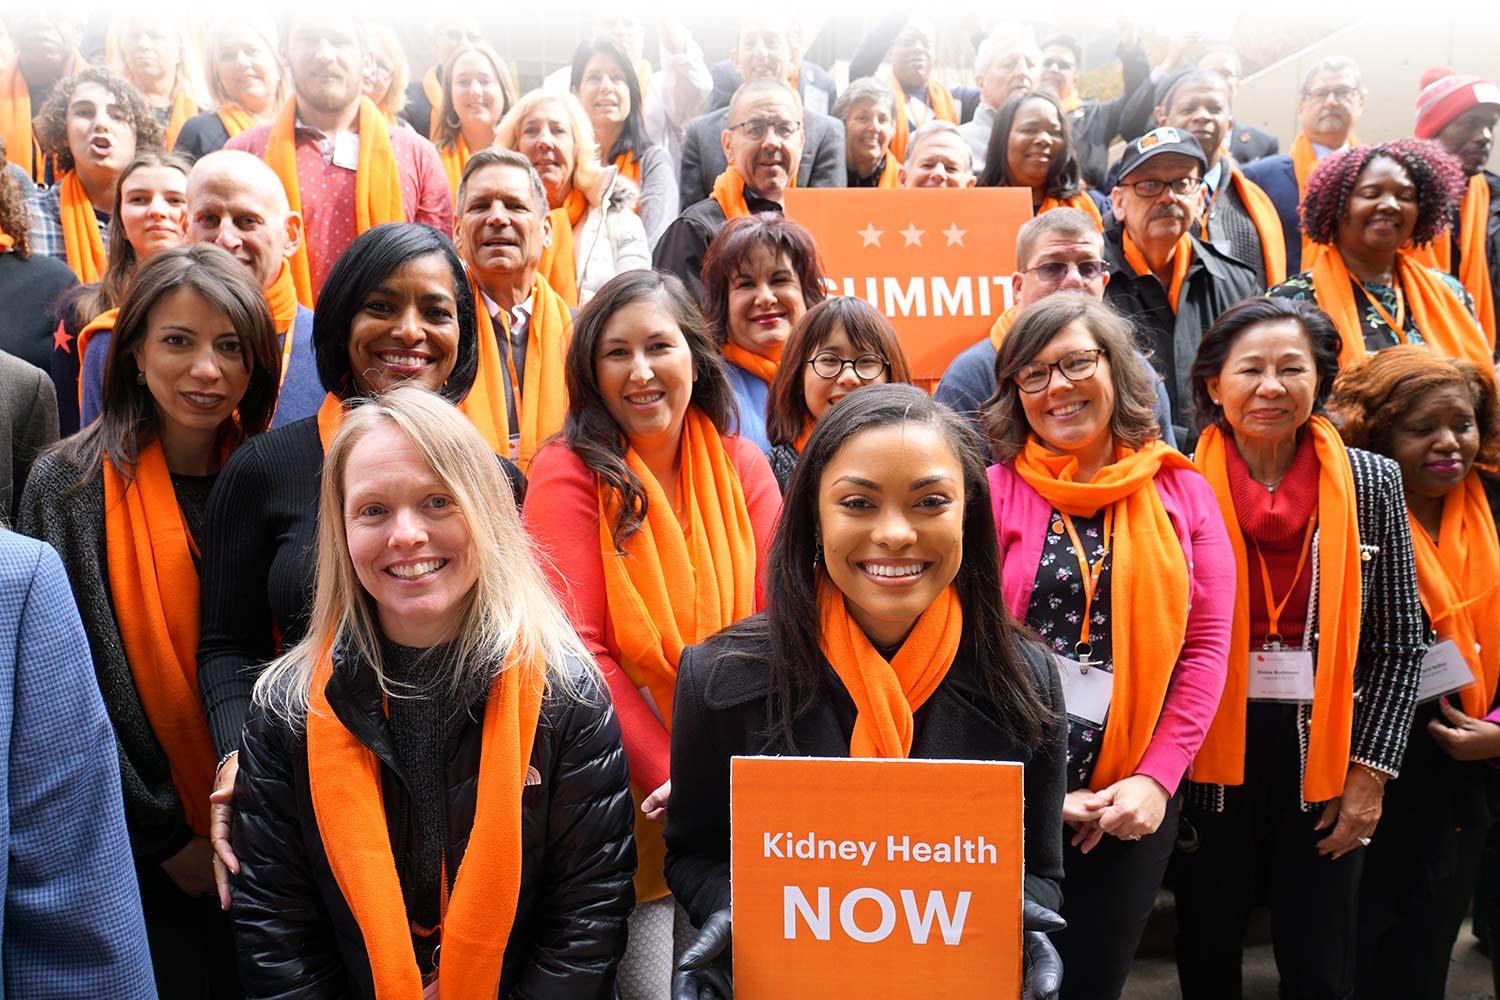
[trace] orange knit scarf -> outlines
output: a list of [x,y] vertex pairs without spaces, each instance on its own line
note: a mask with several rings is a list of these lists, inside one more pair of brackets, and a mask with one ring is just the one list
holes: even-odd
[[855,758],[908,759],[914,738],[914,715],[938,688],[950,669],[959,647],[963,622],[962,606],[954,586],[948,586],[919,617],[892,661],[885,660],[849,613],[844,596],[824,573],[819,584],[820,648],[854,702],[856,714],[848,755]]
[[113,331],[119,312],[117,307],[101,313],[84,326],[78,335],[75,348],[78,368],[78,399],[82,402],[84,385],[84,357],[93,337],[100,331]]
[[[361,97],[357,125],[360,137],[354,199],[356,233],[362,233],[382,223],[406,221],[399,170],[391,143],[389,127],[382,113],[369,99]],[[288,101],[271,126],[264,158],[282,181],[292,211],[302,212],[302,202],[297,174],[295,136],[297,100]],[[299,301],[307,308],[314,308],[315,299],[308,246],[305,242],[292,259],[292,271]]]
[[[1489,278],[1486,241],[1490,204],[1490,189],[1482,172],[1470,177],[1460,209],[1459,230],[1455,235],[1459,244],[1460,271],[1457,277],[1473,298],[1476,314],[1492,351],[1496,342],[1496,326],[1495,305]],[[1445,273],[1452,273],[1452,238],[1444,233],[1428,246],[1410,248],[1409,252],[1415,260]]]
[[[887,72],[882,78],[893,93],[895,104],[895,118],[896,130],[889,147],[899,161],[905,161],[911,127],[908,117],[908,95],[893,73]],[[932,120],[941,119],[958,125],[959,117],[948,88],[934,79],[930,79],[926,87],[925,102],[932,112]]]
[[[1177,241],[1171,255],[1172,273],[1167,292],[1170,307],[1174,315],[1178,312],[1184,283],[1191,264],[1193,250],[1190,236],[1185,233]],[[1133,240],[1128,230],[1122,228],[1123,247],[1126,261],[1138,276],[1145,276],[1154,274],[1144,254]]]
[[764,354],[754,352],[728,340],[721,348],[721,353],[725,359],[743,369],[768,385],[774,380],[784,348],[784,342],[779,342],[766,349]]
[[103,465],[106,560],[115,617],[137,691],[153,732],[167,756],[171,776],[189,826],[200,837],[209,835],[209,795],[213,788],[216,757],[198,691],[199,579],[194,559],[197,549],[185,526],[159,438],[141,450],[132,478],[127,478],[106,458]]
[[76,171],[69,170],[60,180],[60,220],[63,233],[67,263],[84,285],[99,282],[107,265],[107,255],[94,207]]
[[584,194],[574,188],[567,196],[563,205],[549,212],[548,217],[551,223],[551,243],[542,251],[537,272],[544,277],[551,288],[572,308],[579,307],[578,268],[575,252],[574,229],[587,213],[588,203]]
[[[492,1000],[498,992],[505,950],[515,918],[522,876],[521,824],[522,794],[531,757],[545,683],[545,663],[512,659],[494,680],[485,706],[473,825],[441,923],[438,993],[448,1000]],[[361,932],[377,1000],[413,1000],[424,994],[390,839],[382,789],[381,766],[374,753],[342,724],[329,705],[325,690],[334,666],[326,651],[313,671],[306,724],[308,778],[313,810],[330,868]]]
[[462,174],[471,154],[463,135],[459,133],[454,138],[451,146],[438,148],[439,157],[449,184],[451,196],[456,200]]
[[1435,544],[1415,518],[1409,518],[1420,598],[1440,638],[1454,640],[1477,681],[1459,692],[1465,713],[1480,718],[1490,710],[1500,675],[1500,546],[1493,517],[1477,474],[1471,473],[1461,485],[1445,496],[1439,539]]
[[1100,232],[1104,229],[1103,219],[1097,205],[1091,197],[1083,190],[1068,198],[1062,199],[1050,197],[1045,198],[1037,209],[1035,214],[1039,215],[1058,208],[1073,208],[1085,213],[1091,218]]
[[1154,733],[1179,654],[1185,640],[1190,595],[1188,566],[1182,548],[1155,484],[1155,477],[1162,468],[1193,468],[1183,455],[1156,439],[1138,450],[1117,444],[1114,463],[1101,469],[1089,483],[1074,480],[1079,461],[1074,457],[1052,453],[1033,435],[1015,461],[1015,471],[1053,507],[1069,515],[1093,517],[1106,506],[1113,506],[1111,609],[1114,670],[1111,706],[1091,784],[1095,791],[1136,772]]
[[[1361,552],[1353,474],[1348,453],[1332,423],[1315,415],[1308,424],[1320,465],[1318,491],[1317,622],[1307,625],[1319,635],[1310,738],[1303,787],[1306,802],[1323,802],[1341,795],[1349,766],[1354,712],[1354,675],[1360,635],[1361,599]],[[1243,784],[1251,638],[1249,619],[1249,565],[1246,545],[1235,510],[1228,475],[1226,438],[1217,426],[1211,426],[1199,437],[1194,460],[1215,492],[1236,559],[1237,587],[1226,685],[1219,708],[1189,773],[1193,781],[1229,785]]]

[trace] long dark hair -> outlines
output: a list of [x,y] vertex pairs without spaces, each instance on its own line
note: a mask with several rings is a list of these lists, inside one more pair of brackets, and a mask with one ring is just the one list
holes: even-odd
[[243,361],[251,377],[228,430],[239,441],[266,430],[274,410],[280,385],[281,357],[277,332],[263,292],[249,271],[227,252],[214,244],[196,244],[160,252],[139,267],[127,289],[111,336],[105,369],[100,417],[57,447],[62,454],[83,471],[84,483],[93,475],[106,458],[123,474],[130,477],[143,447],[156,436],[157,408],[148,386],[138,379],[140,370],[132,353],[148,339],[150,314],[170,294],[186,288],[223,313],[239,336]]
[[655,298],[668,310],[683,334],[693,360],[694,381],[689,403],[708,417],[722,436],[736,432],[738,412],[733,391],[724,373],[723,362],[695,302],[676,276],[645,269],[623,271],[605,284],[576,317],[566,360],[568,410],[561,435],[576,455],[620,501],[620,512],[611,530],[617,549],[638,529],[648,513],[648,503],[643,484],[625,462],[627,437],[607,408],[597,378],[597,348],[610,319],[620,309],[637,302]]
[[772,673],[772,704],[769,719],[771,732],[795,752],[794,722],[812,703],[819,686],[820,626],[817,591],[821,570],[815,560],[820,551],[819,490],[825,468],[848,441],[863,431],[904,423],[929,425],[938,431],[962,468],[964,491],[962,559],[954,581],[963,609],[962,650],[974,660],[997,712],[996,722],[1030,748],[1038,746],[1051,713],[1042,703],[1024,667],[1018,631],[1002,603],[999,558],[983,453],[979,440],[963,419],[915,386],[899,384],[873,385],[850,395],[819,421],[787,486],[767,569],[767,611],[733,626],[732,632],[769,641],[770,660],[755,665]]
[[359,394],[349,356],[350,327],[369,295],[388,275],[416,258],[439,255],[451,269],[459,333],[454,368],[438,393],[455,404],[462,401],[473,386],[478,366],[477,323],[474,302],[462,264],[450,240],[433,227],[412,223],[389,223],[376,226],[357,237],[335,263],[317,299],[312,337],[318,375],[323,388],[344,401]]
[[643,116],[643,98],[637,73],[627,53],[615,40],[604,36],[596,36],[580,43],[572,60],[570,89],[576,96],[588,63],[594,55],[602,55],[614,61],[623,72],[630,99],[630,107],[618,137],[610,151],[600,150],[601,159],[606,167],[620,155],[630,153],[638,158],[650,144],[646,134]]
[[1061,154],[1054,157],[1049,165],[1045,183],[1047,197],[1065,199],[1078,195],[1082,187],[1081,167],[1067,114],[1054,96],[1044,91],[1032,90],[1012,98],[997,113],[986,152],[985,167],[977,183],[978,187],[998,187],[1013,186],[1008,163],[1008,141],[1016,117],[1021,107],[1029,101],[1040,101],[1050,104],[1055,110],[1060,121],[1063,146]]

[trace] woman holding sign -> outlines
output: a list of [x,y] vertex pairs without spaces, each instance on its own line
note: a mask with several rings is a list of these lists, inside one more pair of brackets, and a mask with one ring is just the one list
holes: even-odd
[[1234,589],[1229,543],[1213,492],[1186,459],[1160,441],[1150,377],[1133,361],[1129,325],[1110,308],[1087,296],[1059,293],[1025,310],[1006,336],[996,360],[997,388],[982,417],[998,461],[988,470],[1006,606],[1048,641],[1063,679],[1068,714],[1067,795],[1061,813],[1073,833],[1065,850],[1064,918],[1070,923],[1057,942],[1067,969],[1062,995],[1097,1000],[1119,997],[1171,853],[1177,830],[1176,792],[1212,718],[1222,691]]
[[1360,891],[1358,994],[1362,997],[1442,998],[1451,952],[1466,912],[1491,816],[1486,795],[1494,773],[1484,761],[1500,756],[1500,725],[1488,720],[1500,674],[1500,548],[1493,511],[1498,492],[1493,477],[1479,473],[1476,464],[1493,468],[1500,456],[1500,411],[1490,367],[1436,356],[1414,345],[1390,348],[1342,370],[1330,404],[1348,444],[1388,456],[1400,466],[1426,636],[1430,644],[1401,775],[1387,784],[1380,832],[1367,853]]
[[1179,914],[1176,956],[1185,1000],[1240,995],[1241,945],[1250,909],[1268,886],[1276,959],[1285,995],[1303,997],[1354,996],[1357,907],[1361,872],[1381,814],[1385,783],[1400,770],[1412,717],[1424,641],[1400,472],[1391,460],[1345,445],[1321,411],[1338,369],[1340,337],[1326,315],[1306,305],[1259,297],[1232,307],[1206,332],[1191,373],[1195,406],[1208,422],[1194,455],[1228,523],[1233,554],[1224,563],[1238,577],[1226,692],[1189,776],[1175,875]]
[[789,481],[784,513],[770,555],[766,611],[681,653],[672,745],[674,803],[666,827],[668,883],[702,933],[684,956],[674,998],[729,997],[730,759],[736,754],[1017,761],[1025,764],[1026,997],[1055,996],[1059,966],[1043,931],[1055,928],[1062,873],[1060,815],[1063,786],[1062,700],[1057,677],[1040,648],[1022,640],[995,597],[1000,585],[981,446],[962,419],[915,387],[883,384],[854,393],[819,420]]

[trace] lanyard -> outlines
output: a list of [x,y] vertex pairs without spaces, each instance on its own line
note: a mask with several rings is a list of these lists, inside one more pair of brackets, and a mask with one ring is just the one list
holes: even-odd
[[1299,560],[1290,585],[1280,601],[1273,604],[1274,593],[1267,564],[1258,542],[1255,547],[1263,586],[1263,595],[1266,603],[1268,622],[1268,630],[1263,648],[1269,650],[1279,650],[1282,646],[1282,637],[1279,631],[1279,618],[1294,591],[1306,565],[1316,524],[1315,518],[1310,518],[1305,535]]
[[1096,563],[1090,564],[1084,547],[1071,518],[1067,513],[1059,512],[1078,561],[1085,598],[1079,640],[1073,649],[1082,671],[1086,672],[1090,664],[1092,649],[1089,641],[1091,608],[1104,563],[1111,549],[1114,514],[1114,506],[1110,505],[1104,514],[1104,549]]
[[1376,297],[1365,287],[1363,282],[1359,283],[1360,288],[1368,301],[1394,333],[1399,343],[1403,344],[1407,343],[1407,337],[1404,330],[1405,308],[1403,289],[1400,283],[1399,276],[1393,275],[1396,301],[1396,312],[1393,318]]

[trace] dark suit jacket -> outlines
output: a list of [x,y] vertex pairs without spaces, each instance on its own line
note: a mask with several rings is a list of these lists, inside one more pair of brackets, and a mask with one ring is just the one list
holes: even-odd
[[58,411],[50,377],[43,371],[7,353],[0,352],[0,525],[13,524],[23,487],[32,464],[40,451],[58,440]]
[[[695,118],[688,127],[683,148],[679,184],[680,205],[689,206],[708,197],[715,180],[728,166],[722,149],[721,136],[728,123],[728,107]],[[846,187],[847,179],[844,127],[841,121],[830,116],[804,111],[804,144],[796,184],[801,187]]]
[[1279,154],[1279,140],[1273,135],[1253,126],[1233,122],[1231,130],[1230,153],[1242,167],[1254,161]]
[[1244,166],[1244,176],[1263,189],[1274,204],[1282,225],[1286,248],[1287,274],[1292,275],[1301,272],[1301,228],[1299,212],[1300,195],[1291,158],[1283,153],[1266,157]]

